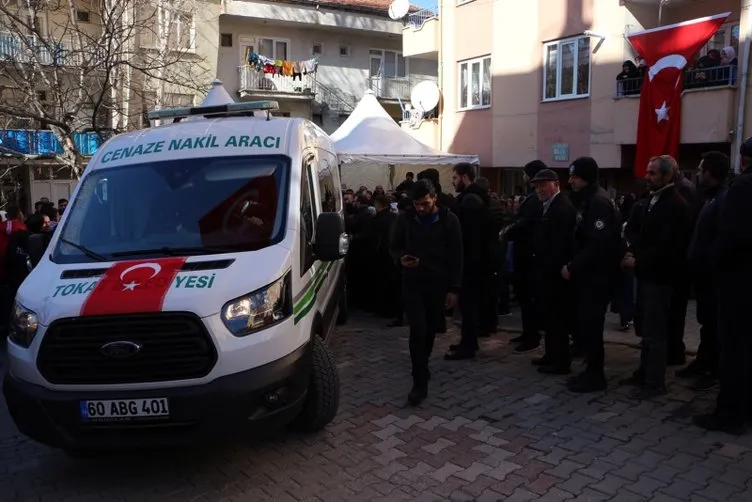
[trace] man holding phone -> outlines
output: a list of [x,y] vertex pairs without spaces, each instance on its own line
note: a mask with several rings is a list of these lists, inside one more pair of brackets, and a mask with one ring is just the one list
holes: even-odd
[[415,407],[426,398],[430,375],[428,364],[438,329],[439,319],[444,310],[455,307],[461,286],[463,261],[462,235],[459,220],[446,208],[436,206],[436,189],[429,180],[423,179],[412,185],[412,205],[398,219],[390,246],[392,255],[402,268],[403,298],[410,328],[409,345],[412,365],[413,387],[408,396],[409,403]]

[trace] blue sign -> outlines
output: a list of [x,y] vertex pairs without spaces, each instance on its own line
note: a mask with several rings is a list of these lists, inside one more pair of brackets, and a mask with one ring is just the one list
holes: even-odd
[[569,162],[569,144],[565,143],[553,143],[552,146],[552,151],[553,161],[560,162]]

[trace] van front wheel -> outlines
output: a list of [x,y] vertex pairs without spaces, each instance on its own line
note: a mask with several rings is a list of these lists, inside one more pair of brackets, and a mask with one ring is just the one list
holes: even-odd
[[305,404],[303,410],[292,424],[295,429],[306,432],[312,432],[322,429],[334,419],[338,410],[340,394],[340,382],[335,360],[331,351],[318,336],[314,335],[312,340],[313,346],[313,357],[312,370]]

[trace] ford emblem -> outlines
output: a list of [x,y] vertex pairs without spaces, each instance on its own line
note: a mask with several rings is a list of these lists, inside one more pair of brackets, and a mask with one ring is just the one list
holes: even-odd
[[129,341],[114,341],[105,344],[100,348],[100,352],[105,356],[118,359],[130,357],[139,352],[142,348],[142,346],[136,343]]

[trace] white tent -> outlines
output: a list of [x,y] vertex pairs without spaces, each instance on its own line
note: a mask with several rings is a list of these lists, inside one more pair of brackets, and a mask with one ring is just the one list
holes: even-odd
[[417,140],[401,128],[379,103],[373,92],[369,89],[343,124],[331,135],[341,163],[342,180],[350,189],[365,185],[372,189],[376,184],[392,188],[402,181],[406,172],[417,171],[432,167],[440,171],[442,187],[450,187],[451,167],[458,162],[480,163],[477,155],[458,155],[443,153]]

